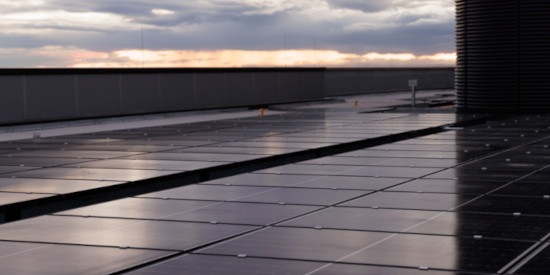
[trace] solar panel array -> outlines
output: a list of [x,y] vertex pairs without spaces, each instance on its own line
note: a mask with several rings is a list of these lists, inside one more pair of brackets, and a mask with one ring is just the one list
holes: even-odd
[[[20,216],[32,215],[36,204],[44,205],[50,201],[47,210],[65,202],[59,196],[80,192],[101,197],[107,190],[112,191],[143,180],[176,174],[193,175],[197,178],[214,168],[227,167],[232,170],[232,165],[284,155],[372,138],[430,127],[455,122],[455,115],[450,114],[445,116],[398,114],[357,114],[346,112],[333,114],[315,113],[292,113],[262,117],[255,117],[136,129],[112,131],[66,136],[55,138],[44,138],[0,143],[0,199],[0,221],[16,219]],[[9,213],[15,208],[21,208],[21,212]],[[16,216],[3,218],[5,214]],[[393,121],[394,126],[385,124]]]
[[[450,129],[440,133],[412,138],[359,150],[269,168],[162,191],[154,192],[0,225],[0,260],[3,270],[59,274],[64,272],[89,273],[130,272],[134,274],[172,273],[203,274],[484,274],[488,273],[541,274],[550,272],[547,265],[550,225],[550,193],[547,186],[550,116],[521,116],[494,118],[481,125]],[[186,134],[173,135],[171,131],[183,127],[178,126],[152,137],[149,130],[122,132],[105,142],[106,136],[84,135],[60,140],[96,140],[92,143],[75,145],[76,150],[39,147],[58,143],[60,139],[34,144],[37,148],[18,150],[32,159],[54,158],[46,152],[61,152],[60,160],[68,157],[72,163],[0,174],[0,182],[22,180],[11,189],[2,191],[7,194],[55,196],[54,192],[35,192],[41,183],[30,184],[20,178],[47,179],[89,188],[86,183],[130,184],[132,180],[156,176],[156,173],[179,173],[188,161],[193,169],[202,169],[203,165],[247,161],[247,157],[263,157],[270,154],[282,154],[448,124],[457,119],[454,114],[351,114],[309,113],[219,122],[196,128]],[[162,141],[174,141],[176,135],[184,141],[189,137],[211,144],[189,145],[165,150],[121,151],[130,146],[166,146]],[[114,152],[128,155],[82,161],[64,154],[83,151],[97,153]],[[136,160],[148,160],[152,162],[132,162]]]

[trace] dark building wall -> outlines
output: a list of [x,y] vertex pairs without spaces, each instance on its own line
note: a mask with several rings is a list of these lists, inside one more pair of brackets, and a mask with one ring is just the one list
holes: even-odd
[[478,110],[545,111],[550,110],[550,1],[544,0],[505,0],[497,1],[475,0],[456,0],[456,29],[457,51],[458,56],[456,71],[457,107],[461,109]]
[[409,90],[408,81],[412,79],[418,79],[418,90],[446,89],[450,89],[454,88],[454,68],[372,68],[354,69],[327,69],[325,81],[326,92],[326,96],[333,96],[357,94],[372,93]]
[[448,89],[453,87],[453,68],[421,69],[336,69],[314,68],[252,68],[250,69],[0,69],[0,125],[132,115],[219,108],[242,107],[317,100],[330,96],[376,92],[408,90],[408,79],[419,79],[419,89]]
[[287,69],[283,68],[278,69],[261,68],[257,69],[0,69],[0,125],[75,119],[79,119],[193,110],[250,106],[314,100],[324,98],[324,68]]

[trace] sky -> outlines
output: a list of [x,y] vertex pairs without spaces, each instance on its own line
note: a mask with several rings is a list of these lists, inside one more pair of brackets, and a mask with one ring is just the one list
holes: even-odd
[[0,68],[63,67],[297,67],[393,67],[454,66],[456,57],[454,32],[455,20],[454,0],[0,0]]

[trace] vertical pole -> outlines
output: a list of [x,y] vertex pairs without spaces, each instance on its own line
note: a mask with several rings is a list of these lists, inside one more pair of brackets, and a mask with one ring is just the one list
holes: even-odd
[[412,103],[412,107],[416,107],[416,91],[415,89],[418,84],[418,80],[416,79],[410,79],[408,82],[408,83],[411,88]]

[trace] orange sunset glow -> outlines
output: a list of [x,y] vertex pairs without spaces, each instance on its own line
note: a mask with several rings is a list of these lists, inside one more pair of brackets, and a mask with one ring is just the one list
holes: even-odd
[[158,51],[148,50],[121,50],[110,53],[85,52],[77,52],[72,55],[75,63],[68,66],[81,68],[90,67],[267,67],[284,67],[288,66],[307,67],[317,66],[336,67],[352,67],[359,66],[363,67],[388,66],[453,66],[456,60],[456,53],[439,53],[432,55],[426,55],[418,56],[411,53],[367,53],[363,55],[346,53],[330,50],[290,50],[268,51],[227,50],[211,51],[171,50]]

